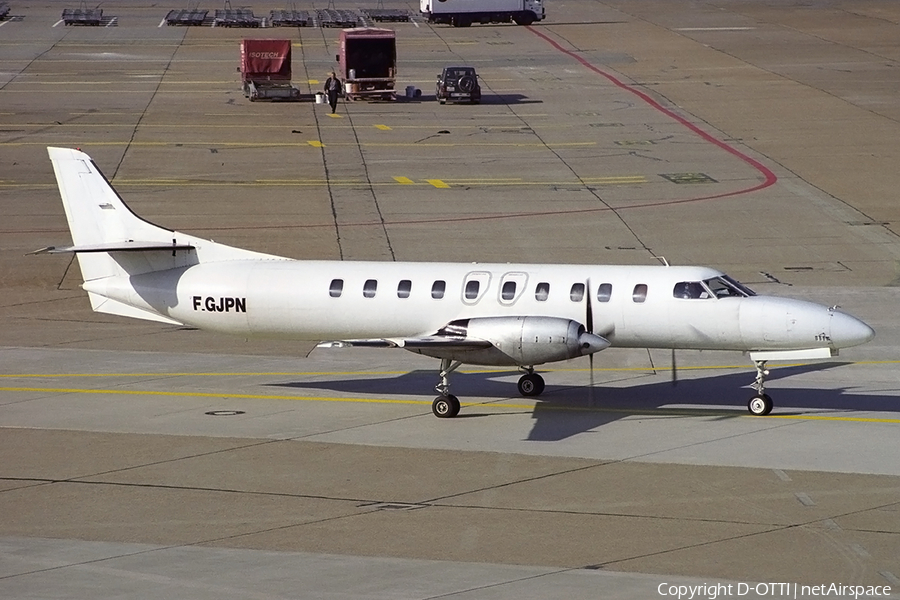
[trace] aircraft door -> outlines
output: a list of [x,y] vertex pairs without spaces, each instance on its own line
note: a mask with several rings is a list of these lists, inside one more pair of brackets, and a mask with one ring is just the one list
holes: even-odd
[[500,281],[499,290],[499,301],[501,305],[512,305],[520,298],[526,288],[528,277],[526,273],[522,272],[510,272],[503,275]]
[[[668,313],[668,300],[671,292],[663,289],[660,284],[654,285],[638,282],[630,284],[622,301],[623,332],[616,332],[616,338],[629,345],[635,345],[653,347],[668,347],[671,341],[671,328]],[[627,343],[619,334],[627,335]]]

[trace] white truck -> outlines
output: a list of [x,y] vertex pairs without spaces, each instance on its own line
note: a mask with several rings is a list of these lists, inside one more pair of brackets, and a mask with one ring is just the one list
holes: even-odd
[[514,22],[519,25],[528,25],[545,18],[543,0],[420,0],[420,11],[427,22],[432,23],[444,23],[459,27],[466,27],[474,23],[501,23]]

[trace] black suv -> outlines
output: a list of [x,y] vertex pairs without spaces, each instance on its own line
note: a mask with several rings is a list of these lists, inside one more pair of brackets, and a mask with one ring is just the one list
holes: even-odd
[[436,99],[442,104],[448,101],[468,101],[474,103],[479,103],[481,99],[481,89],[478,81],[478,77],[473,67],[461,66],[445,67],[436,82]]

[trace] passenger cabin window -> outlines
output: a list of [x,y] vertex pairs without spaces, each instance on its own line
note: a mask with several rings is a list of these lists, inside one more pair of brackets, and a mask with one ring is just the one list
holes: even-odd
[[437,280],[433,283],[431,291],[431,295],[433,299],[442,299],[444,296],[446,288],[446,282],[442,280]]
[[647,296],[648,286],[645,284],[638,284],[634,287],[632,296],[633,302],[637,303],[641,303],[645,302]]
[[535,291],[535,297],[537,301],[547,301],[549,296],[550,288],[550,284],[547,282],[541,282],[536,285]]
[[514,299],[516,295],[516,281],[506,281],[503,285],[501,291],[501,299],[508,302]]
[[365,298],[371,298],[375,297],[376,292],[377,288],[377,280],[370,279],[365,282],[363,289],[363,294]]
[[576,283],[571,286],[570,292],[570,299],[574,302],[580,302],[583,300],[585,291],[585,283]]
[[464,294],[467,300],[474,300],[478,298],[479,291],[480,287],[480,282],[476,280],[471,280],[466,283]]
[[598,302],[605,303],[610,301],[612,289],[612,284],[608,283],[604,283],[599,285],[597,292],[597,298]]
[[398,285],[397,294],[399,298],[407,298],[410,296],[412,284],[410,280],[401,280]]
[[329,295],[334,298],[337,298],[341,296],[344,283],[342,279],[335,279],[331,281],[329,289]]
[[711,293],[699,282],[681,282],[674,285],[673,296],[680,299],[707,299],[712,298]]

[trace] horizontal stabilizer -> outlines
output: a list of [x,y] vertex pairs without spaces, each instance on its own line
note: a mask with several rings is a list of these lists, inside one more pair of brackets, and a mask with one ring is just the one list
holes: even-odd
[[122,251],[126,252],[157,251],[191,250],[195,249],[195,245],[161,242],[139,241],[127,240],[129,241],[58,247],[52,246],[40,249],[29,254],[37,254],[88,253],[95,252],[113,252]]
[[116,301],[92,292],[88,292],[93,311],[103,313],[127,317],[153,321],[174,325],[182,326],[185,324],[157,313],[145,310]]

